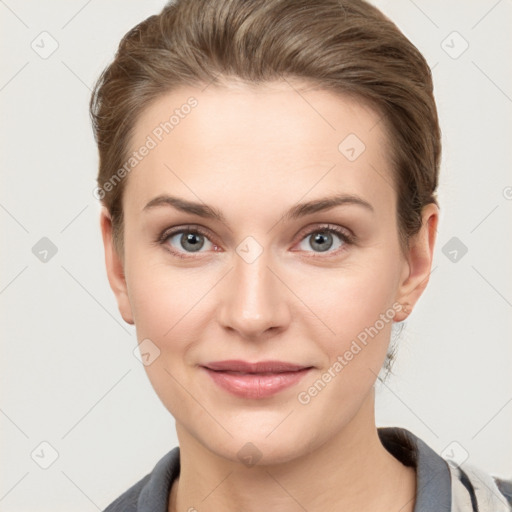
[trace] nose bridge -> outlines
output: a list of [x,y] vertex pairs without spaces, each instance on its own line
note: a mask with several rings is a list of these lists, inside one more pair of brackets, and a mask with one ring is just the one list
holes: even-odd
[[256,337],[269,329],[282,327],[289,319],[288,310],[283,293],[283,286],[271,270],[272,266],[271,252],[258,247],[250,238],[242,242],[237,248],[237,252],[234,256],[234,267],[226,284],[228,288],[223,290],[220,309],[220,321],[224,327],[229,327],[239,332],[242,337]]

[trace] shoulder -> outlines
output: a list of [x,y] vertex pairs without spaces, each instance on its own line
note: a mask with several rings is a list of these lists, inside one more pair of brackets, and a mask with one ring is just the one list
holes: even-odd
[[179,447],[175,447],[160,459],[151,472],[146,475],[128,489],[103,510],[103,512],[167,512],[167,502],[172,483],[179,474],[180,468]]
[[449,464],[451,476],[453,502],[462,510],[477,510],[481,512],[512,512],[512,480],[494,476],[481,468],[469,463],[464,463],[458,466]]
[[512,479],[503,479],[499,477],[493,476],[493,480],[495,481],[496,485],[503,496],[507,499],[508,503],[512,506]]
[[494,476],[467,461],[457,466],[452,460],[446,460],[421,439],[408,430],[400,427],[382,427],[377,430],[381,441],[387,450],[407,466],[415,466],[417,478],[416,512],[422,512],[428,510],[449,510],[453,512],[512,512],[512,480]]

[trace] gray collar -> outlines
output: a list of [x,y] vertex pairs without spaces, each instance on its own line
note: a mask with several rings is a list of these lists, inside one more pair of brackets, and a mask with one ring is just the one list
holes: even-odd
[[451,476],[448,463],[422,440],[406,429],[397,427],[379,427],[378,433],[382,443],[388,451],[405,465],[415,467],[417,476],[416,482],[417,488],[414,512],[425,512],[429,511],[446,512],[451,512]]

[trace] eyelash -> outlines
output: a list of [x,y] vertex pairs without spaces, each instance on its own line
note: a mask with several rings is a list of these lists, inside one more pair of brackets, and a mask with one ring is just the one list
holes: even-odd
[[[339,236],[343,243],[343,246],[335,251],[326,251],[327,257],[337,255],[346,250],[346,246],[354,244],[356,238],[353,234],[348,234],[345,230],[335,225],[326,224],[326,225],[316,227],[302,234],[299,242],[308,237],[316,233],[333,233]],[[185,256],[183,252],[176,251],[170,248],[166,243],[169,238],[177,234],[181,234],[185,233],[202,235],[212,242],[209,237],[209,234],[199,226],[191,226],[168,230],[164,230],[158,237],[156,242],[161,245],[165,245],[168,251],[172,254],[180,258],[185,259],[193,258],[195,256]],[[323,253],[315,253],[317,256]],[[318,257],[316,256],[306,256],[309,257]]]

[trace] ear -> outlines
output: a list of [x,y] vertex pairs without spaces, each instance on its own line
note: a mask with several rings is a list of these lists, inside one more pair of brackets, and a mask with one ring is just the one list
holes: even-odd
[[431,271],[433,256],[433,252],[436,239],[439,216],[439,209],[436,204],[431,203],[424,207],[422,213],[422,225],[419,232],[410,239],[406,257],[407,263],[402,274],[397,297],[397,301],[405,307],[395,316],[395,321],[399,322],[405,320],[412,310],[428,284]]
[[133,325],[134,323],[131,307],[129,300],[126,281],[124,271],[123,262],[113,244],[112,231],[112,222],[111,217],[106,207],[102,206],[100,217],[100,224],[104,246],[106,269],[110,286],[114,293],[117,301],[119,310],[124,320],[128,323]]

